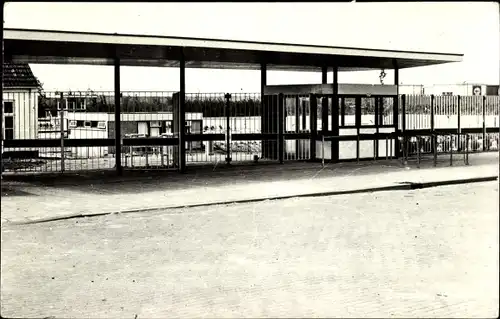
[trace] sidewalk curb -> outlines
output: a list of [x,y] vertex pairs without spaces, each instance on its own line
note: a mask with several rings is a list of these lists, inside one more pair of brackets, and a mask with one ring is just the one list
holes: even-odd
[[8,224],[15,225],[20,225],[35,224],[63,220],[77,218],[93,217],[116,214],[127,214],[134,213],[151,212],[163,210],[186,208],[204,207],[219,205],[239,204],[256,202],[268,200],[280,200],[294,198],[316,197],[329,196],[363,193],[387,191],[408,190],[422,189],[441,186],[493,181],[498,180],[498,176],[488,176],[486,177],[481,177],[461,179],[419,183],[409,182],[403,182],[398,185],[349,190],[320,192],[278,196],[236,200],[214,202],[183,205],[153,207],[149,208],[125,210],[112,212],[73,214],[68,215],[42,219],[31,220],[23,222],[8,222]]

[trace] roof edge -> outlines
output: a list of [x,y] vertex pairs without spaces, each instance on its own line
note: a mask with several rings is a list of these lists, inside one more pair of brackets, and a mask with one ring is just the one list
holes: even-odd
[[208,38],[186,37],[175,36],[157,35],[138,34],[116,33],[94,32],[60,30],[38,29],[8,28],[4,28],[4,31],[23,32],[38,32],[59,33],[81,35],[120,36],[124,37],[147,38],[167,39],[184,40],[207,41],[216,41],[230,43],[252,44],[267,45],[299,46],[308,48],[329,49],[361,50],[380,52],[386,52],[410,54],[423,54],[449,56],[464,57],[463,53],[430,52],[426,51],[401,50],[383,49],[360,47],[336,46],[319,45],[295,43],[274,42],[239,40]]

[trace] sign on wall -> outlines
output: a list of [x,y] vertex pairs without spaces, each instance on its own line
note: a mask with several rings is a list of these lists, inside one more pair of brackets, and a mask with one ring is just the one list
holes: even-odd
[[481,86],[473,86],[472,89],[473,96],[474,95],[478,96],[482,94]]

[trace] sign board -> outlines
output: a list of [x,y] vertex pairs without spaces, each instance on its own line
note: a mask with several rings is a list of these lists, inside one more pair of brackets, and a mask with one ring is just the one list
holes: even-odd
[[473,95],[477,96],[482,95],[481,92],[482,94],[481,86],[474,86],[473,85],[472,90]]

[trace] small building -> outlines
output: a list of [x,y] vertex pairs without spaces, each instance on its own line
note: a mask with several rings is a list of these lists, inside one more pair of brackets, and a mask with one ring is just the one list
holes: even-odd
[[[90,112],[64,111],[65,127],[68,139],[97,139],[106,138],[113,139],[115,135],[115,119],[113,113],[101,112]],[[138,135],[146,137],[157,137],[172,134],[172,124],[173,116],[172,112],[142,112],[138,113],[122,113],[121,132],[122,139],[131,135]],[[72,150],[71,155],[75,157],[100,157],[114,153],[114,147],[79,147]],[[200,134],[202,126],[203,118],[202,113],[192,113],[186,113],[186,125],[193,134]],[[201,142],[189,142],[192,147],[201,148]]]
[[485,96],[500,95],[500,89],[499,85],[489,85],[477,83],[464,83],[460,84],[446,84],[424,85],[399,85],[399,94],[416,95],[443,95],[480,96]]
[[3,101],[2,132],[4,140],[21,139],[36,139],[38,134],[38,97],[41,86],[28,64],[16,63],[3,63]]

